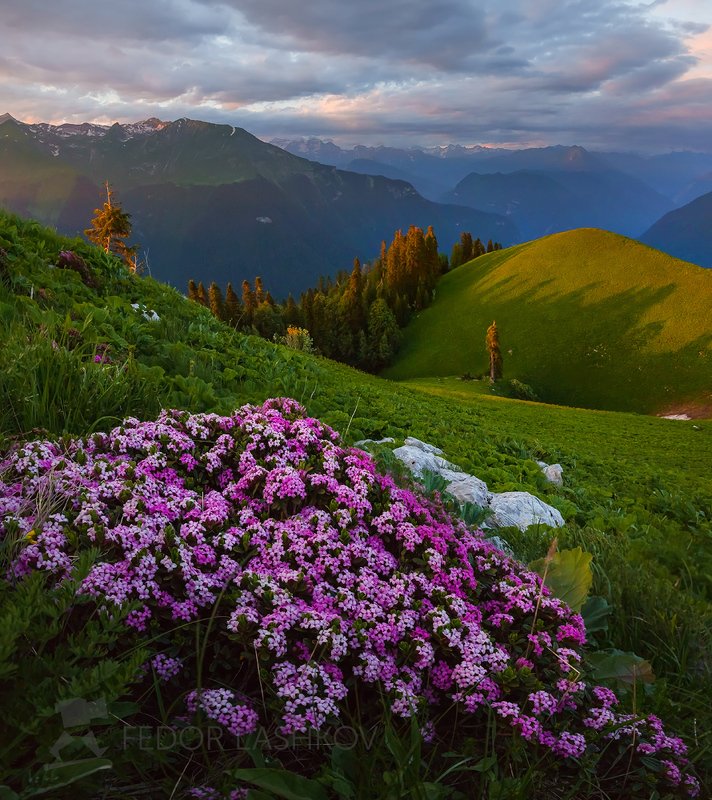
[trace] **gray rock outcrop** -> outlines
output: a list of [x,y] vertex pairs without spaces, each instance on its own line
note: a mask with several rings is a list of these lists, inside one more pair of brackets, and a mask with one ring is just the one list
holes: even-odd
[[564,519],[559,511],[541,500],[530,493],[518,491],[494,494],[489,504],[492,514],[487,520],[488,527],[495,528],[514,526],[524,531],[532,525],[545,525],[553,527],[560,527],[564,525]]
[[[495,528],[514,526],[524,531],[532,525],[546,525],[559,528],[565,524],[561,513],[535,496],[525,492],[509,492],[492,494],[484,481],[467,473],[442,457],[442,449],[409,436],[402,447],[394,449],[394,455],[418,478],[422,478],[425,471],[429,471],[441,476],[448,483],[447,492],[461,504],[472,503],[492,512],[482,527]],[[551,472],[545,474],[550,481],[561,484],[561,465],[547,465],[541,462]]]

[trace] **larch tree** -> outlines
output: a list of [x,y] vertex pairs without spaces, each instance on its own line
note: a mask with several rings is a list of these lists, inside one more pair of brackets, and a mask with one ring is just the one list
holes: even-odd
[[492,325],[488,328],[486,336],[486,345],[489,353],[490,371],[490,382],[493,383],[502,378],[503,372],[503,364],[499,341],[499,336],[496,321],[493,321]]
[[225,320],[225,315],[224,302],[221,289],[216,282],[211,282],[208,293],[210,310],[215,317],[220,320]]
[[225,312],[226,320],[231,326],[235,328],[239,325],[242,314],[241,303],[230,282],[227,285],[225,299]]
[[107,196],[102,208],[96,208],[91,223],[91,227],[84,231],[87,238],[93,243],[101,247],[106,253],[113,253],[121,258],[132,272],[136,272],[138,266],[137,257],[137,245],[127,245],[127,240],[131,234],[132,226],[129,215],[114,198],[114,193],[107,180],[105,186]]

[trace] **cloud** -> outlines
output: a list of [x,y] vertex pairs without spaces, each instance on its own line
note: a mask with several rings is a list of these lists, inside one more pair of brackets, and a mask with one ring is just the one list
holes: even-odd
[[0,109],[27,120],[133,120],[153,115],[169,119],[184,116],[243,125],[259,135],[326,135],[352,142],[554,142],[664,149],[683,146],[710,148],[709,119],[702,96],[712,96],[712,57],[709,25],[687,0],[646,3],[621,0],[392,0],[386,8],[379,0],[312,0],[298,5],[291,0],[130,0],[110,4],[87,0],[26,0],[0,9]]

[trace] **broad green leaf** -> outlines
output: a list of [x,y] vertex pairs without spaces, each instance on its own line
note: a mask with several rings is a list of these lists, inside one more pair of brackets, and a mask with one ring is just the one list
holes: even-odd
[[324,788],[320,783],[289,771],[270,768],[253,768],[251,769],[239,769],[232,772],[233,777],[254,785],[269,792],[274,796],[286,800],[329,800]]
[[597,681],[615,684],[618,688],[630,688],[637,680],[646,683],[652,683],[655,679],[650,663],[633,653],[616,650],[608,650],[589,654],[587,659],[589,664],[593,669],[592,677]]
[[605,598],[598,596],[591,596],[586,601],[581,611],[581,614],[584,620],[586,631],[589,636],[594,633],[608,631],[608,618],[612,610]]
[[591,586],[593,577],[590,565],[592,555],[583,551],[578,547],[571,550],[565,550],[555,553],[549,562],[547,570],[545,559],[540,559],[531,563],[529,567],[540,575],[556,597],[562,600],[572,609],[577,612],[581,611]]

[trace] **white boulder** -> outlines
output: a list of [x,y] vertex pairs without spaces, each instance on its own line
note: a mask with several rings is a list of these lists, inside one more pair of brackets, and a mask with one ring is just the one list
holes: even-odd
[[475,504],[483,508],[487,507],[492,496],[485,482],[474,476],[464,473],[460,473],[449,470],[445,470],[440,473],[444,479],[448,481],[447,492],[455,498],[460,504],[471,503]]
[[542,461],[537,461],[537,463],[541,469],[544,475],[549,482],[559,486],[563,485],[563,467],[558,463],[550,465]]
[[397,448],[393,451],[395,456],[410,469],[415,476],[420,478],[426,470],[439,475],[448,483],[447,491],[460,503],[473,503],[482,507],[487,507],[491,495],[485,482],[463,471],[458,467],[440,456],[443,450],[414,438],[408,436],[403,447]]
[[505,492],[492,495],[489,505],[492,514],[487,520],[487,526],[491,528],[514,526],[523,531],[533,525],[545,525],[553,527],[562,527],[565,523],[563,517],[559,511],[528,492]]
[[435,455],[442,455],[442,449],[413,437],[406,437],[404,441],[404,446],[409,447],[413,447]]
[[[454,472],[459,471],[457,467],[435,453],[413,445],[404,445],[404,446],[394,449],[393,453],[399,460],[411,470],[415,477],[421,478],[426,470],[442,475],[443,471]],[[464,477],[464,473],[458,472]]]

